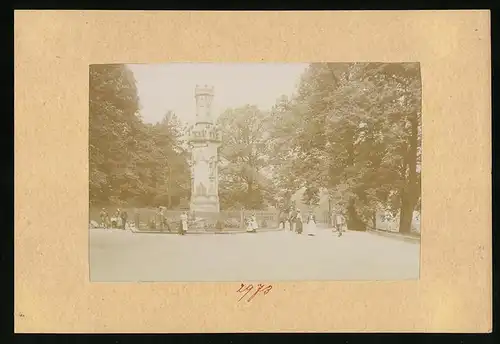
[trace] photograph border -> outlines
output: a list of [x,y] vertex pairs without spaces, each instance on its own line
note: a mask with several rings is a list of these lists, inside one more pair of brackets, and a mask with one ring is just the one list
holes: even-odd
[[[15,331],[28,332],[184,332],[297,331],[491,332],[491,271],[490,126],[490,77],[489,15],[488,11],[458,12],[268,13],[264,14],[150,13],[35,12],[15,13],[15,143],[16,147],[15,204]],[[191,60],[278,60],[329,60],[336,54],[339,60],[379,60],[418,60],[422,63],[424,92],[424,121],[422,193],[428,193],[422,205],[422,277],[417,286],[406,283],[295,283],[277,285],[284,291],[255,306],[238,306],[231,296],[234,284],[181,286],[121,285],[89,285],[86,273],[87,234],[68,228],[70,223],[88,223],[86,213],[74,210],[87,207],[87,155],[83,145],[87,134],[87,76],[81,71],[97,61],[116,62]],[[184,22],[185,32],[167,40],[160,33],[152,35],[153,28],[175,28]],[[333,35],[342,49],[323,48],[317,43]],[[426,119],[425,114],[445,108],[453,114]],[[452,175],[460,187],[452,186],[446,176]],[[344,310],[324,318],[332,308]],[[141,323],[124,314],[143,317]],[[453,236],[442,231],[456,228]],[[75,38],[79,39],[79,50],[74,49]],[[218,47],[211,46],[214,39],[220,42]],[[125,303],[124,295],[135,298]],[[245,28],[251,22],[257,29]],[[300,33],[294,30],[302,24]],[[477,228],[473,234],[467,228]]]

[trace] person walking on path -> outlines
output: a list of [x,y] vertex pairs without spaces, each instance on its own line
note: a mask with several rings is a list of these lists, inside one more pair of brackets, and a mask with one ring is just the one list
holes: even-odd
[[[183,212],[180,217],[180,221],[179,232],[180,235],[185,235],[188,229],[188,217],[187,212]],[[170,232],[170,229],[169,230]]]
[[114,215],[111,219],[111,227],[112,229],[116,229],[121,227],[121,212],[119,208],[118,208],[114,214]]
[[163,224],[164,224],[163,217],[163,207],[159,205],[156,214],[155,223],[156,221],[156,228],[160,230],[160,232],[163,232],[164,227]]
[[283,229],[284,231],[285,227],[285,224],[287,220],[287,216],[285,212],[284,212],[280,214],[279,227],[279,229]]
[[125,210],[123,210],[120,215],[122,221],[121,226],[122,224],[122,229],[125,230],[126,228],[127,221],[128,215],[127,211]]
[[101,227],[105,229],[107,228],[107,217],[108,215],[106,210],[104,209],[106,208],[102,208],[102,209],[100,213]]
[[134,211],[134,217],[135,229],[138,230],[140,229],[140,216],[138,208],[135,208]]
[[257,231],[258,227],[258,223],[256,217],[256,216],[254,213],[251,217],[252,226],[252,230],[255,234]]
[[291,227],[290,225],[290,221],[288,217],[285,220],[284,229],[286,232],[290,231]]
[[297,234],[302,234],[303,230],[303,222],[301,213],[299,209],[298,208],[296,213],[295,220],[295,226]]
[[248,215],[245,219],[246,227],[246,231],[247,233],[251,233],[255,232],[253,230],[253,225],[252,218],[249,216]]
[[310,236],[315,236],[317,227],[316,224],[316,218],[313,212],[311,210],[310,212],[307,219],[307,234]]
[[289,219],[290,225],[290,229],[292,232],[296,232],[296,222],[297,212],[298,211],[294,210],[290,213]]
[[336,214],[334,217],[334,230],[335,228],[338,234],[338,237],[341,237],[342,235],[343,217],[341,214]]

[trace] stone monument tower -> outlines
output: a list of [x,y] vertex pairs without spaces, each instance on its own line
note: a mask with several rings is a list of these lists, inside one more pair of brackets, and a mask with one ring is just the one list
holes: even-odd
[[214,95],[214,91],[213,87],[197,85],[195,89],[196,111],[196,119],[195,124],[190,127],[189,134],[189,142],[192,150],[191,171],[191,192],[190,211],[213,212],[219,212],[220,208],[219,204],[218,187],[218,148],[221,143],[221,135],[220,131],[213,121],[211,110],[211,106]]

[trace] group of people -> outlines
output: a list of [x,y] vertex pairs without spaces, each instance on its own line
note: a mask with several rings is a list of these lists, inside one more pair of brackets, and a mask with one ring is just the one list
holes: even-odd
[[[165,228],[168,232],[172,232],[171,227],[169,222],[165,214],[166,207],[162,206],[159,206],[157,212],[156,217],[157,215],[157,220],[152,222],[152,223],[156,229],[159,224],[159,228],[162,232]],[[178,234],[185,235],[188,229],[188,222],[189,218],[188,214],[185,210],[180,216],[178,230]]]
[[103,228],[117,228],[126,229],[127,227],[127,223],[128,215],[127,211],[123,210],[117,209],[115,213],[110,217],[108,213],[105,208],[102,208],[100,212],[100,219],[101,221],[100,226]]
[[[115,213],[111,217],[105,208],[102,208],[100,212],[100,227],[106,229],[110,228],[115,229],[122,229],[124,230],[133,226],[139,229],[139,213],[136,209],[134,216],[134,223],[130,224],[128,222],[128,214],[126,210],[117,209]],[[159,219],[160,230],[167,229],[170,233],[171,231],[170,225],[165,215],[165,207],[159,207],[158,210],[157,215]],[[187,232],[188,228],[188,216],[187,212],[183,212],[180,217],[179,221],[178,234],[183,235]]]
[[[159,206],[158,209],[157,216],[159,219],[160,230],[167,229],[168,232],[171,232],[171,228],[168,220],[166,216],[165,217],[165,212],[166,208],[163,206]],[[188,226],[188,221],[189,219],[188,214],[185,210],[180,216],[178,230],[178,234],[183,235],[187,234]]]
[[254,215],[253,213],[252,215],[246,218],[246,231],[250,233],[256,233],[258,228],[258,224],[255,213]]
[[304,220],[303,216],[299,208],[287,214],[282,214],[280,219],[279,228],[288,231],[294,232],[298,234],[302,234],[304,230],[304,224],[306,228],[306,233],[311,236],[316,235],[316,217],[311,210]]
[[[307,235],[311,236],[315,236],[317,233],[317,223],[315,214],[311,210],[308,214],[304,221],[304,219],[299,208],[287,214],[282,214],[279,224],[279,228],[286,231],[290,231],[294,232],[298,234],[302,234],[305,228]],[[337,232],[339,237],[342,236],[343,229],[344,225],[344,218],[339,214],[332,214],[332,220],[333,230]]]
[[165,215],[165,210],[167,209],[163,206],[159,206],[157,210],[156,217],[156,219],[150,221],[150,228],[153,229],[160,229],[160,231],[162,231],[166,228],[168,232],[172,232],[168,221]]
[[[311,211],[304,218],[299,208],[286,214],[282,214],[279,223],[279,228],[299,234],[303,233],[305,229],[307,235],[314,236],[317,234],[317,223],[315,214]],[[128,214],[126,210],[117,209],[115,213],[110,217],[105,208],[100,211],[101,228],[114,228],[127,229],[128,221]],[[343,216],[339,214],[332,214],[331,220],[333,226],[333,230],[337,232],[339,237],[341,236],[345,226],[345,222]],[[189,225],[189,218],[188,214],[185,210],[180,216],[178,230],[178,234],[183,235],[187,233]],[[256,233],[259,227],[256,216],[257,215],[253,214],[246,218],[246,231],[250,233]],[[157,213],[161,230],[166,229],[171,232],[170,225],[165,215],[165,207],[160,206]],[[139,228],[139,214],[137,210],[135,213],[135,226]],[[155,225],[156,228],[156,220]]]

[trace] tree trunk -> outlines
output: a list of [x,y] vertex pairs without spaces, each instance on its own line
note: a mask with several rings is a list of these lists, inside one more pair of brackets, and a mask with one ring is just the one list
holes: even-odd
[[399,232],[405,234],[407,234],[411,232],[411,226],[413,211],[413,207],[412,203],[409,198],[410,198],[410,196],[406,191],[402,196],[400,215]]
[[419,191],[417,188],[417,173],[416,169],[417,159],[418,137],[418,123],[416,117],[410,119],[411,127],[411,134],[407,158],[408,166],[408,173],[407,182],[401,197],[401,205],[399,229],[399,233],[410,233],[412,228],[413,212],[418,201]]
[[170,166],[168,166],[168,209],[171,209],[172,204],[171,187],[171,175],[172,175]]
[[247,191],[247,198],[245,202],[245,205],[247,209],[252,209],[254,208],[253,203],[254,202],[253,197],[253,182],[251,181],[248,182]]
[[351,199],[347,208],[347,218],[346,220],[348,229],[350,230],[357,231],[366,231],[366,225],[362,220],[357,213],[355,206],[355,202],[354,199]]

